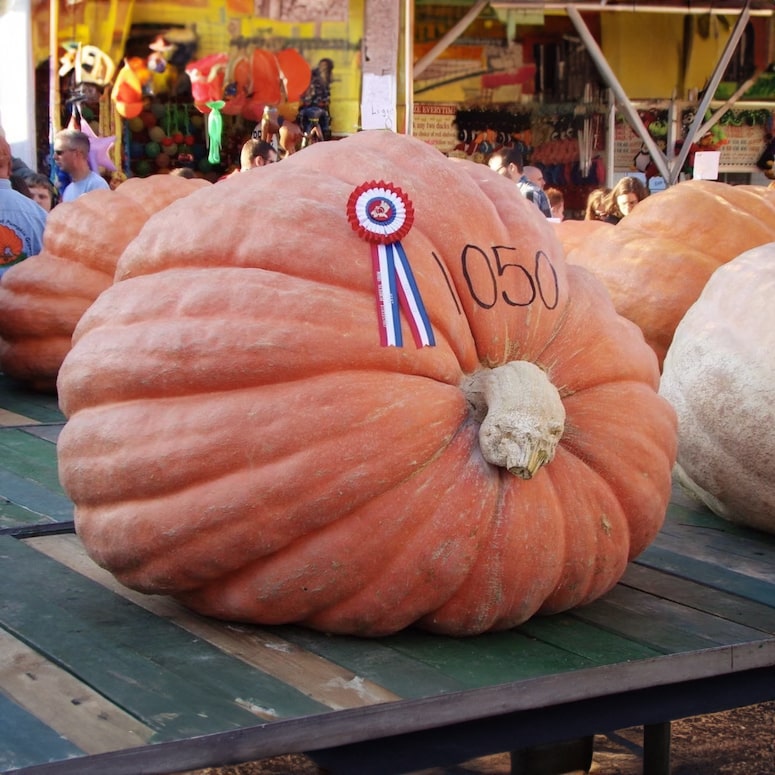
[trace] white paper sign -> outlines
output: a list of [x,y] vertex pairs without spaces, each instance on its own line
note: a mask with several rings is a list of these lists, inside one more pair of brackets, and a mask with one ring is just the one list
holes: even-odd
[[694,156],[694,161],[693,178],[699,180],[717,180],[718,178],[720,157],[721,155],[719,151],[697,151]]
[[396,81],[393,75],[380,75],[368,73],[363,73],[362,84],[361,119],[361,126],[363,130],[376,129],[383,129],[396,130]]

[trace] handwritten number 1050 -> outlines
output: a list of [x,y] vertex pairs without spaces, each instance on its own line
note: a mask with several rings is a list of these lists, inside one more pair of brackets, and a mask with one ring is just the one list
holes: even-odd
[[[490,309],[501,299],[508,305],[518,307],[528,306],[538,300],[548,309],[555,309],[559,300],[559,290],[557,274],[549,258],[543,250],[537,251],[530,266],[508,261],[509,256],[507,251],[516,251],[514,247],[500,245],[492,246],[490,255],[483,249],[474,245],[466,245],[461,256],[462,270],[472,298],[481,308]],[[473,271],[483,264],[486,272]],[[474,274],[478,279],[474,281]]]

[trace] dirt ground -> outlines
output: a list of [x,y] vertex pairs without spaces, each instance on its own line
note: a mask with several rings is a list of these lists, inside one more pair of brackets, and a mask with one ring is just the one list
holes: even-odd
[[[775,775],[775,701],[716,714],[690,718],[673,722],[671,742],[671,775]],[[595,752],[591,775],[641,775],[643,770],[642,745],[642,727],[621,730],[611,736],[598,736],[595,740]],[[283,756],[238,766],[204,769],[185,775],[325,775],[305,756]],[[456,767],[427,769],[410,775],[509,775],[510,760],[507,754],[471,760]]]

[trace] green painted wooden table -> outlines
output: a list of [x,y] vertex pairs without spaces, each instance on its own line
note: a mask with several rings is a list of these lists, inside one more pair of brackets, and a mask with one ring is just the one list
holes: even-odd
[[[74,774],[170,773],[304,751],[336,773],[397,773],[587,736],[641,724],[658,731],[670,720],[775,699],[775,537],[732,526],[675,493],[662,533],[606,597],[571,613],[533,620],[512,631],[456,640],[410,630],[378,641],[328,636],[295,627],[264,628],[226,624],[192,614],[169,599],[130,592],[90,561],[72,530],[72,505],[58,484],[55,444],[64,420],[54,398],[29,393],[0,376],[0,769],[6,772]],[[666,756],[647,753],[646,771],[666,772]]]

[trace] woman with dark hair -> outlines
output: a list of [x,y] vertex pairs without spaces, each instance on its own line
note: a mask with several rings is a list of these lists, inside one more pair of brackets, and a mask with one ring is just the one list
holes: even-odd
[[639,178],[627,176],[620,179],[613,189],[610,195],[610,212],[606,220],[610,223],[617,223],[634,209],[637,204],[648,196],[648,190],[646,186]]

